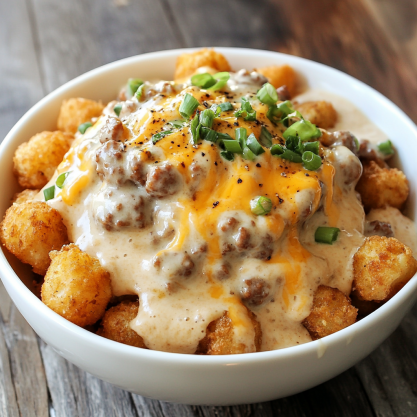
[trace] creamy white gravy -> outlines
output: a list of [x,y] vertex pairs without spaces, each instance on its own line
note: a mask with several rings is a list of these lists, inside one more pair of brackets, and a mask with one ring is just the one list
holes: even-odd
[[[113,103],[108,106],[99,121],[83,135],[78,136],[50,184],[54,183],[58,173],[71,171],[61,193],[48,203],[62,214],[71,240],[89,254],[96,257],[111,274],[114,295],[137,294],[140,301],[139,314],[131,325],[150,349],[182,353],[194,353],[209,323],[228,311],[234,325],[235,339],[246,346],[247,353],[254,351],[254,332],[245,305],[255,313],[262,329],[262,350],[272,350],[308,342],[311,338],[301,322],[310,312],[314,292],[320,284],[329,285],[349,294],[352,282],[352,256],[363,241],[365,214],[354,190],[360,168],[359,160],[343,146],[325,151],[325,164],[317,173],[302,169],[301,164],[291,164],[265,153],[252,162],[237,157],[233,163],[220,158],[217,146],[204,141],[197,146],[190,145],[188,127],[152,146],[149,138],[170,120],[179,119],[178,107],[187,91],[201,101],[220,102],[225,99],[222,94],[200,92],[199,88],[162,83],[147,87],[146,102],[127,101],[119,117],[124,122],[124,133],[108,125],[114,122]],[[385,135],[348,101],[324,91],[311,90],[297,97],[297,101],[324,100],[331,101],[340,115],[336,130],[351,130],[357,137],[377,141],[385,140]],[[241,72],[230,80],[226,100],[235,103],[243,95],[256,93],[264,81],[263,76]],[[248,208],[249,200],[257,195],[268,195],[275,205],[269,216],[254,216]],[[313,238],[317,227],[327,225],[341,228],[339,239],[332,245],[317,244]],[[395,222],[395,231],[416,247],[415,240],[399,231],[412,227],[412,222],[400,214],[384,211],[383,217]],[[278,137],[281,133],[265,117],[265,108],[254,98],[253,105],[263,123]],[[233,114],[225,114],[216,129],[234,135]],[[239,120],[239,125],[259,137],[260,126]],[[169,177],[161,186],[161,175]],[[122,135],[112,142],[116,133]],[[380,213],[370,213],[379,218]],[[262,289],[256,292],[256,284]]]

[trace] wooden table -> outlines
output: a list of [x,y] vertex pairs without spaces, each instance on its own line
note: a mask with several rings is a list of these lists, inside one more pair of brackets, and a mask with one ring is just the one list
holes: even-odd
[[[46,94],[79,74],[114,60],[146,52],[180,47],[203,46],[236,46],[276,50],[309,58],[342,70],[372,86],[390,98],[417,122],[417,2],[413,0],[240,0],[95,0],[12,0],[0,0],[0,141],[25,111]],[[365,360],[336,378],[304,393],[267,403],[229,407],[201,407],[169,404],[151,400],[120,390],[85,373],[63,359],[37,337],[13,305],[1,284],[0,294],[0,416],[7,416],[220,416],[417,416],[417,307],[408,315],[397,331]]]

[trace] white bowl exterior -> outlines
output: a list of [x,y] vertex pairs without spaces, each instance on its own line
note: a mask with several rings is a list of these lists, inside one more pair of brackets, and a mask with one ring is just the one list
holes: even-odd
[[[395,297],[369,316],[346,329],[318,341],[276,351],[239,355],[212,357],[174,354],[140,349],[120,344],[97,336],[67,321],[49,309],[27,289],[10,266],[2,252],[0,252],[0,275],[7,290],[17,307],[36,332],[61,355],[81,368],[120,387],[151,398],[182,403],[224,405],[265,401],[294,394],[323,382],[342,372],[366,356],[391,334],[414,303],[417,295],[417,277],[413,278]],[[66,84],[40,101],[15,126],[0,146],[0,188],[3,192],[0,201],[0,216],[4,213],[17,186],[12,173],[12,156],[17,146],[39,131],[55,129],[60,104],[63,99],[78,96],[106,101],[113,99],[128,77],[168,79],[172,77],[176,57],[185,50],[172,50],[132,57],[94,70]],[[233,48],[215,48],[225,54],[234,69],[287,63],[304,75],[310,86],[327,90],[347,98],[358,107],[392,139],[396,146],[403,169],[410,182],[410,196],[409,213],[415,218],[417,165],[414,160],[417,150],[417,129],[408,117],[391,102],[373,89],[337,70],[300,58],[272,52]]]

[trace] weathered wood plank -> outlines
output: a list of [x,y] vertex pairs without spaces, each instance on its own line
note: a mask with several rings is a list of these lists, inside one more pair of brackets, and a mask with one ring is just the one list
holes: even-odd
[[115,3],[107,0],[100,0],[92,2],[80,0],[75,0],[68,2],[58,2],[54,0],[33,0],[34,14],[41,47],[40,59],[42,64],[45,85],[48,92],[56,88],[71,79],[87,71],[104,64],[124,57],[151,51],[177,47],[176,37],[159,1],[151,0],[132,1],[121,7],[117,7]]

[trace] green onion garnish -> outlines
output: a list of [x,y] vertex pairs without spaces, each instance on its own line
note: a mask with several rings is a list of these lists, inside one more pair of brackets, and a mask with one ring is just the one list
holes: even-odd
[[331,227],[318,227],[315,233],[315,240],[318,244],[319,243],[331,244],[337,240],[340,230],[339,228]]
[[256,215],[265,215],[269,213],[271,211],[272,207],[272,202],[270,198],[262,196],[258,196],[250,201],[250,205],[252,213]]
[[256,121],[256,112],[252,107],[248,99],[242,96],[241,101],[241,108],[234,113],[234,115],[236,118],[240,117],[244,117],[245,122],[246,121]]
[[128,98],[129,98],[133,97],[140,86],[144,83],[143,80],[136,78],[130,78],[127,83],[126,93],[127,93]]
[[262,87],[257,93],[257,97],[261,102],[270,106],[271,106],[275,105],[278,100],[278,95],[276,90],[274,86],[273,86],[269,83],[265,83]]
[[247,131],[246,128],[239,128],[235,129],[235,137],[236,141],[238,141],[242,149],[246,146],[247,135]]
[[302,157],[298,154],[291,150],[285,148],[281,145],[277,144],[271,147],[271,154],[274,155],[281,157],[283,159],[288,160],[292,162],[301,163],[302,161]]
[[169,124],[175,128],[181,129],[187,122],[184,120],[172,120],[174,121],[169,121],[168,124]]
[[56,180],[56,186],[61,189],[63,188],[66,178],[67,178],[71,171],[70,171],[63,173],[58,176]]
[[285,148],[281,145],[280,144],[276,144],[272,146],[270,150],[271,154],[274,155],[280,156],[281,155],[285,152]]
[[79,124],[78,131],[82,134],[84,134],[88,128],[92,126],[93,124],[91,122],[87,122],[85,123],[84,123],[80,125]]
[[270,132],[263,126],[262,125],[259,141],[261,144],[261,145],[266,147],[269,148],[272,146],[272,136]]
[[392,144],[393,143],[389,140],[385,141],[378,144],[378,149],[382,154],[386,155],[390,155],[394,154],[394,150]]
[[159,141],[164,138],[164,137],[173,133],[175,132],[171,130],[169,131],[163,131],[153,135],[152,138],[153,145]]
[[230,73],[228,72],[220,72],[213,75],[214,80],[215,78],[216,83],[206,89],[211,90],[215,91],[220,89],[226,85],[230,77]]
[[241,147],[238,141],[233,139],[231,140],[223,140],[222,142],[226,151],[234,153],[239,153],[241,154],[243,152]]
[[215,117],[215,113],[210,109],[206,109],[200,113],[200,124],[205,127],[212,128],[213,122]]
[[141,84],[143,85],[140,85],[136,92],[134,96],[136,97],[138,101],[140,101],[142,97],[144,91],[145,85],[146,84]]
[[303,165],[306,169],[311,170],[317,170],[322,165],[322,161],[320,157],[314,153],[310,151],[307,151],[303,153],[302,158]]
[[193,142],[196,145],[200,137],[200,130],[201,126],[199,122],[199,111],[197,110],[196,114],[191,123],[190,128],[192,136]]
[[233,140],[233,138],[228,134],[227,133],[223,133],[217,132],[218,139],[221,140]]
[[219,106],[223,112],[232,110],[234,109],[233,105],[229,102],[223,102],[225,103],[220,103]]
[[179,112],[181,116],[185,119],[189,119],[196,109],[198,108],[199,104],[198,100],[187,92],[179,108]]
[[253,133],[249,135],[249,136],[247,139],[246,144],[249,149],[257,156],[265,152],[265,151],[260,144]]
[[221,153],[220,151],[220,155],[225,159],[229,161],[233,161],[234,159],[234,154],[230,152],[226,151],[222,151]]
[[217,104],[213,104],[210,108],[214,113],[215,117],[218,117],[221,113],[222,111],[219,105]]
[[253,161],[255,159],[256,155],[247,147],[246,146],[243,150],[243,158],[247,160]]
[[54,198],[55,194],[55,186],[51,186],[43,190],[45,201],[47,201]]
[[198,87],[205,89],[214,85],[216,82],[212,75],[208,73],[204,73],[200,74],[196,74],[191,77],[191,84]]
[[217,132],[209,128],[205,127],[202,126],[200,132],[202,139],[212,142],[216,142],[218,138]]
[[114,112],[115,112],[117,116],[119,116],[123,106],[123,103],[118,103],[114,108]]
[[316,141],[312,142],[307,142],[303,143],[303,150],[312,152],[317,155],[319,154],[319,141]]
[[303,151],[302,148],[300,140],[301,139],[297,136],[291,136],[286,139],[286,148],[297,153],[301,155]]
[[310,122],[303,119],[293,124],[285,131],[283,135],[286,140],[291,136],[298,136],[302,142],[306,141],[310,139],[315,139],[321,137],[321,132],[315,125]]

